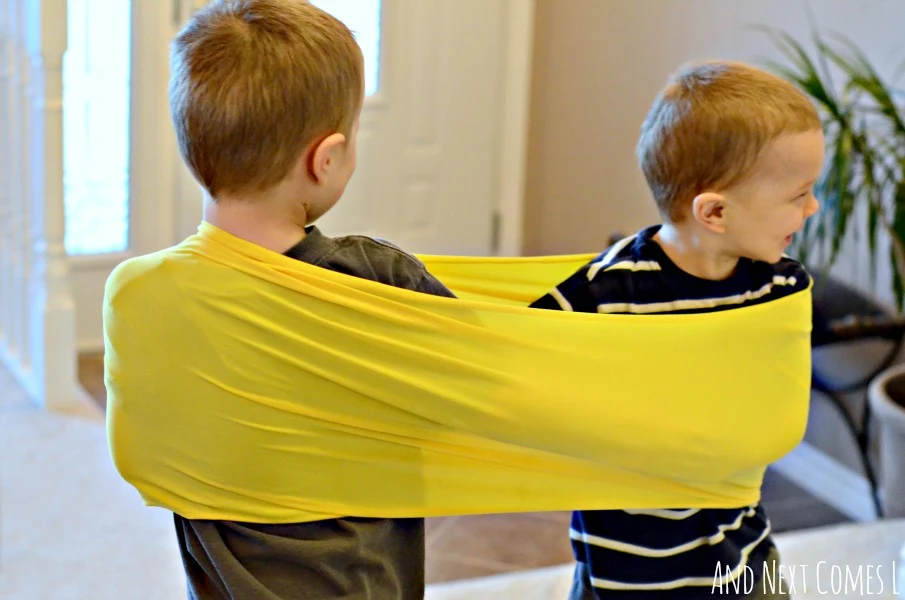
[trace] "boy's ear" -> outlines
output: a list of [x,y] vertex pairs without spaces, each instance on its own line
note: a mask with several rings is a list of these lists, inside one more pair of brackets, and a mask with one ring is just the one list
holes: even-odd
[[703,226],[716,233],[723,233],[725,230],[725,223],[726,197],[721,194],[713,192],[703,192],[695,197],[692,202],[691,209],[692,217]]
[[322,183],[337,166],[342,151],[345,147],[346,137],[340,133],[333,133],[316,143],[309,154],[308,169],[310,174],[316,183]]

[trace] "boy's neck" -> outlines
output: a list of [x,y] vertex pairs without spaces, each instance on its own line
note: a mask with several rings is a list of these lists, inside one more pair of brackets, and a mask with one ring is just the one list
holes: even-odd
[[235,236],[277,253],[283,253],[297,244],[306,236],[305,226],[306,217],[299,203],[280,202],[273,199],[253,199],[233,198],[216,200],[205,194],[203,210],[203,220]]
[[678,268],[698,278],[717,281],[726,279],[734,273],[739,261],[739,256],[731,256],[716,248],[710,240],[692,227],[668,223],[664,223],[653,239],[659,244],[668,257]]

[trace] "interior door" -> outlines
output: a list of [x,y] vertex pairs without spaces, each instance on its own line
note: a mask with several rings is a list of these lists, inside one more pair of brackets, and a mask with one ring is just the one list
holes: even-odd
[[[518,172],[522,155],[505,149],[521,147],[523,109],[503,112],[508,75],[510,12],[518,24],[529,0],[314,0],[315,4],[336,15],[354,31],[365,55],[367,92],[359,135],[359,166],[341,202],[318,223],[328,235],[359,233],[386,238],[413,252],[484,255],[496,252],[500,189],[520,202],[518,176],[500,178],[501,164],[507,172]],[[170,40],[204,0],[70,0],[70,49],[66,61],[64,126],[67,234],[80,351],[103,349],[101,306],[105,280],[122,259],[168,247],[195,232],[201,217],[201,191],[179,157],[170,120],[167,96]],[[528,97],[524,83],[508,99]]]
[[[480,0],[311,0],[315,4],[339,18],[353,30],[366,58],[366,95],[358,141],[358,167],[342,200],[318,224],[327,235],[358,233],[383,237],[412,252],[484,255],[494,252],[501,140],[504,76],[507,45],[506,28],[507,2]],[[190,174],[180,163],[178,169],[180,236],[190,235],[197,228],[201,209],[201,194]]]

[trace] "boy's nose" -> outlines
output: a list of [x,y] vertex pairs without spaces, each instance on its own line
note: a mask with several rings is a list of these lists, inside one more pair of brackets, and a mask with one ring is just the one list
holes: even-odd
[[819,202],[816,197],[812,195],[809,200],[805,205],[805,209],[804,210],[805,214],[805,218],[807,218],[818,212],[819,208]]

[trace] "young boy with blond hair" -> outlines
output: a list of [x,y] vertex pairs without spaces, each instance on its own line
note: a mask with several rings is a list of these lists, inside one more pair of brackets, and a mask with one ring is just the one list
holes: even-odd
[[[304,0],[216,0],[196,13],[172,45],[171,110],[181,154],[205,192],[204,220],[231,234],[265,248],[320,267],[424,293],[452,297],[452,293],[428,273],[418,260],[387,243],[361,236],[329,238],[312,225],[338,201],[356,167],[356,139],[364,89],[362,54],[349,30],[337,20]],[[341,598],[361,600],[421,600],[424,595],[424,519],[326,518],[312,522],[276,525],[187,519],[177,514],[174,518],[191,600],[318,600]]]
[[[810,279],[802,266],[783,253],[808,218],[819,209],[812,189],[824,166],[824,139],[819,115],[807,97],[787,81],[750,66],[733,62],[709,62],[688,67],[676,74],[654,102],[642,126],[637,149],[640,165],[663,221],[615,244],[532,305],[539,308],[613,314],[674,314],[727,310],[771,301],[808,288]],[[761,504],[730,509],[665,508],[653,510],[575,511],[572,518],[571,537],[577,563],[570,600],[615,599],[686,599],[710,597],[782,598],[787,595],[762,575],[779,561],[768,518]],[[770,436],[769,421],[750,424]]]

